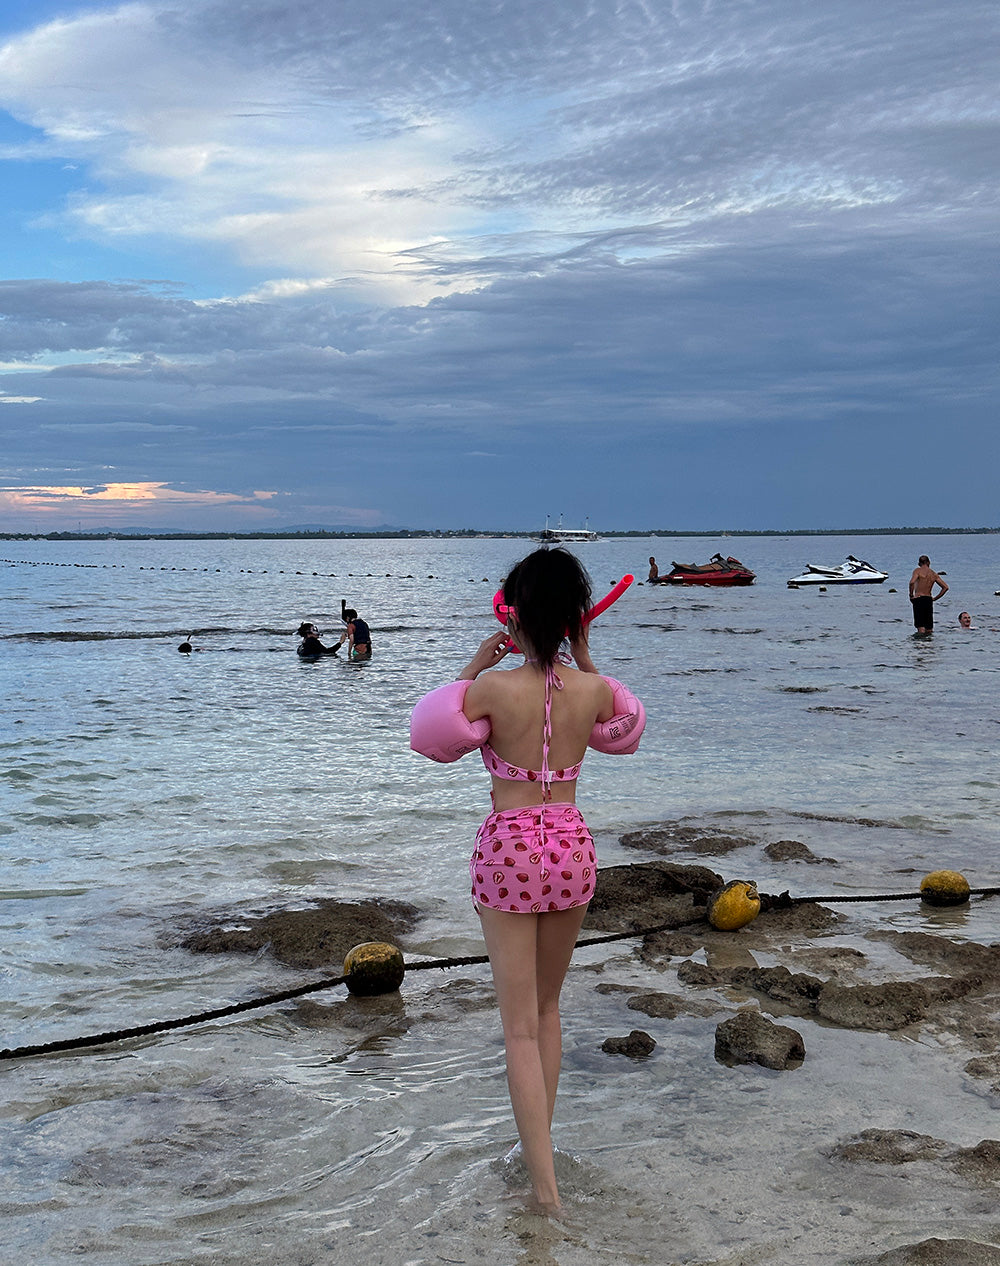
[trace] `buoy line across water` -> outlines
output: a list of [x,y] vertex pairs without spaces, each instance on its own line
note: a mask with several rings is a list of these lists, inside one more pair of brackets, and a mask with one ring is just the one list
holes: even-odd
[[[282,575],[312,577],[316,578],[387,579],[404,580],[420,578],[411,573],[402,574],[384,573],[352,573],[338,574],[281,569],[272,571],[268,569],[226,568],[142,565],[130,567],[126,564],[110,563],[87,563],[51,560],[33,560],[0,558],[0,564],[15,566],[48,567],[72,567],[82,569],[112,569],[157,572],[197,572],[219,574],[225,570],[247,575]],[[471,576],[468,583],[494,583],[487,577],[477,578]],[[427,579],[437,579],[432,573]]]
[[[386,942],[366,942],[352,948],[344,959],[344,974],[267,995],[185,1016],[122,1029],[40,1044],[0,1049],[0,1062],[103,1045],[190,1026],[266,1007],[346,984],[349,992],[356,996],[373,996],[398,990],[407,972],[486,964],[489,955],[455,957],[406,963],[399,948]],[[673,921],[651,927],[608,934],[577,942],[578,949],[697,926],[707,920],[716,930],[733,931],[745,926],[763,912],[790,908],[795,905],[879,902],[919,899],[933,906],[950,906],[968,903],[972,896],[988,897],[1000,895],[1000,887],[972,889],[961,872],[940,869],[925,876],[918,892],[880,894],[791,897],[787,891],[777,896],[759,893],[753,881],[737,880],[729,882],[710,896],[705,914],[681,925]]]

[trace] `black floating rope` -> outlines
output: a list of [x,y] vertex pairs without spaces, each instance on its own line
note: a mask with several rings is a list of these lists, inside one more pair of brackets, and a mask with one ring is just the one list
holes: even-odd
[[0,1050],[0,1060],[64,1051],[88,1046],[101,1045],[187,1026],[236,1014],[299,997],[309,993],[333,987],[344,982],[347,978],[342,975],[266,996],[209,1010],[193,1015],[77,1038]]
[[[40,1044],[0,1049],[0,1061],[53,1053],[112,1043],[194,1025],[266,1007],[338,986],[348,981],[345,974],[233,1004],[186,1016],[113,1031]],[[875,902],[919,899],[924,895],[920,892],[870,895],[848,895],[791,897],[787,891],[777,895],[761,894],[761,911],[791,908],[796,905],[810,903]],[[680,924],[670,922],[651,927],[604,935],[577,942],[578,949],[697,926],[705,921],[700,918]],[[489,960],[487,954],[412,962],[405,965],[406,972],[486,964]],[[1000,887],[970,890],[970,896],[1000,896]]]
[[[347,975],[340,975],[264,996],[182,1017],[80,1037],[39,1044],[0,1049],[0,1060],[8,1060],[108,1044],[198,1024],[262,1008],[335,987],[347,982]],[[490,961],[486,955],[413,962],[406,965],[406,972],[484,964]],[[665,924],[655,927],[614,934],[577,943],[578,948],[646,935],[672,928],[676,924]]]
[[[904,893],[865,895],[837,895],[793,897],[786,891],[778,895],[760,894],[762,911],[785,909],[801,904],[812,903],[822,904],[859,903],[923,899],[925,894],[920,891]],[[1000,895],[1000,887],[969,889],[969,896],[991,896]]]
[[[685,927],[697,926],[705,921],[701,918],[681,924],[670,922],[647,928],[629,930],[576,942],[575,948],[580,949],[627,939],[646,936],[669,930],[679,930]],[[406,971],[410,972],[434,968],[443,969],[459,966],[474,965],[487,963],[489,959],[487,955],[470,957],[420,961],[406,964]]]

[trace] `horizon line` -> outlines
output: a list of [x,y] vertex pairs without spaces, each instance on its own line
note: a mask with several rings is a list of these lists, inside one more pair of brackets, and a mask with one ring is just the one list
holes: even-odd
[[[112,529],[73,530],[64,529],[41,532],[0,531],[0,540],[136,540],[203,539],[429,539],[462,537],[485,539],[532,539],[539,535],[538,530],[461,528],[394,528],[387,526],[370,529],[331,528],[327,529],[216,530],[204,529],[133,529],[120,531]],[[890,535],[979,535],[1000,534],[1000,527],[946,527],[938,525],[901,527],[746,529],[617,529],[598,533],[598,539],[620,538],[695,537],[727,538],[817,536]]]

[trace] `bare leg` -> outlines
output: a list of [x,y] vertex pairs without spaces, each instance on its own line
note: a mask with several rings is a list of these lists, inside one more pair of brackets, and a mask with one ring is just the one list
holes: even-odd
[[567,911],[547,913],[539,917],[536,968],[539,1036],[539,1045],[548,1104],[548,1119],[551,1126],[561,1066],[562,1046],[559,1000],[562,986],[587,908],[583,906]]
[[544,1209],[558,1209],[560,1204],[554,1169],[550,1129],[561,1059],[561,1035],[558,1008],[559,993],[587,907],[535,915],[498,912],[479,906],[479,911],[490,960],[504,1032],[508,1083],[512,1105],[535,1197]]

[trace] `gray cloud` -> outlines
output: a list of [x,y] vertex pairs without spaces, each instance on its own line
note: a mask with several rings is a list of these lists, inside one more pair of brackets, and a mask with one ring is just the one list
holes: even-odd
[[[215,243],[253,275],[252,297],[192,299],[183,277],[174,282],[21,280],[0,281],[0,356],[11,469],[53,467],[56,451],[94,487],[113,463],[129,478],[282,488],[338,505],[393,505],[395,521],[440,522],[435,472],[455,481],[449,514],[480,513],[484,478],[505,489],[501,504],[534,513],[554,483],[580,481],[596,509],[614,469],[643,502],[624,511],[621,496],[606,497],[618,523],[658,514],[667,480],[678,507],[719,520],[717,505],[742,514],[913,521],[906,506],[920,471],[911,450],[949,436],[936,460],[956,517],[995,519],[995,496],[979,473],[995,449],[997,272],[995,248],[997,104],[992,10],[971,0],[947,7],[843,0],[821,9],[780,0],[716,8],[698,3],[441,3],[416,9],[391,0],[359,6],[214,2],[128,11],[92,45],[50,31],[12,67],[11,106],[42,129],[51,151],[88,163],[104,185],[82,189],[63,212],[90,237],[141,241],[161,222],[166,239]],[[885,479],[846,488],[820,474],[805,496],[788,477],[790,459],[813,472],[820,457],[859,443],[878,456]],[[714,485],[697,495],[672,473],[677,454],[696,467],[714,459]],[[137,49],[158,67],[141,85],[125,52]],[[79,65],[93,78],[93,93],[74,90],[69,72]],[[53,87],[45,75],[54,51],[67,77]]]
[[600,248],[544,275],[509,278],[475,293],[449,296],[422,307],[340,315],[327,297],[263,304],[192,304],[122,285],[111,302],[108,285],[95,288],[93,309],[86,307],[79,287],[21,283],[3,326],[15,344],[39,338],[39,354],[52,327],[73,347],[113,348],[121,359],[62,365],[46,374],[11,376],[12,390],[32,389],[52,402],[83,391],[88,399],[154,404],[202,415],[227,398],[261,402],[291,421],[304,410],[329,405],[396,424],[473,430],[501,413],[511,424],[533,426],[544,409],[553,428],[571,416],[574,426],[599,426],[609,414],[636,426],[715,421],[822,420],[852,399],[854,408],[886,412],[960,391],[973,397],[993,389],[993,342],[987,317],[997,279],[985,238],[886,240],[852,230],[858,217],[846,214],[839,233],[801,231],[778,247],[770,229],[671,257],[664,237],[661,252],[629,264],[604,260]]

